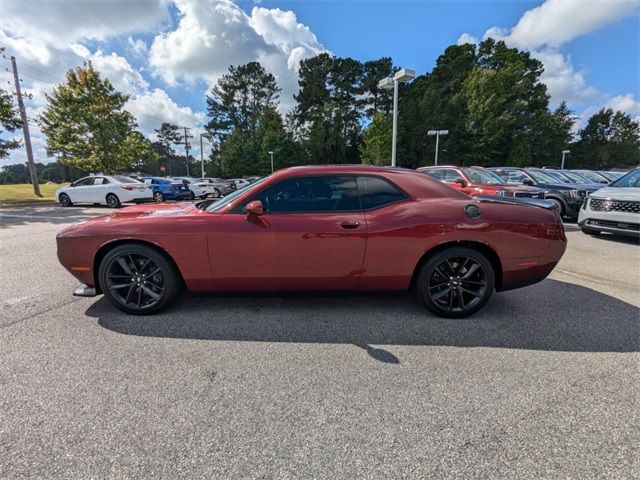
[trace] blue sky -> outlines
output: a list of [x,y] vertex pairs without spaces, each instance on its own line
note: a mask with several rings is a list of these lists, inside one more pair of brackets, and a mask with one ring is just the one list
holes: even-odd
[[[296,66],[300,60],[326,50],[338,56],[349,56],[363,61],[389,55],[398,66],[415,69],[418,74],[429,72],[446,46],[459,42],[477,42],[487,35],[506,40],[509,45],[528,50],[545,64],[544,82],[548,85],[553,105],[565,99],[582,121],[603,106],[612,106],[639,118],[640,25],[639,0],[453,1],[348,1],[152,0],[112,1],[62,0],[25,2],[4,0],[0,29],[0,44],[19,59],[24,88],[35,96],[27,105],[32,118],[45,107],[44,94],[63,78],[65,70],[88,59],[121,90],[132,96],[127,107],[138,119],[142,132],[149,134],[164,120],[200,130],[206,118],[205,93],[232,63],[236,64],[259,60],[277,77],[282,89],[282,110],[290,109],[297,86]],[[43,136],[35,126],[33,134],[37,158],[46,162]],[[0,165],[24,160],[24,151],[18,150]],[[0,73],[0,85],[5,86],[9,73]]]

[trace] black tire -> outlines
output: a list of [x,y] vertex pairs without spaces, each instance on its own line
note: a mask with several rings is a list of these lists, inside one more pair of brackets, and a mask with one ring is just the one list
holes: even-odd
[[164,202],[165,200],[165,199],[164,195],[160,192],[156,192],[153,194],[153,198],[155,202]]
[[125,244],[116,247],[107,253],[99,265],[99,281],[102,292],[111,304],[125,313],[136,315],[145,315],[157,312],[165,308],[174,301],[181,288],[181,281],[178,273],[166,256],[152,248],[138,244]]
[[106,202],[109,208],[118,208],[122,205],[119,199],[116,194],[110,193],[106,195]]
[[564,218],[566,214],[566,210],[564,205],[562,201],[556,198],[548,198],[546,199],[552,202],[556,205],[556,208],[561,218]]
[[61,193],[59,196],[59,205],[62,207],[68,207],[73,206],[73,204],[69,196],[65,193]]
[[430,258],[421,269],[417,282],[417,293],[432,313],[445,318],[462,318],[471,315],[483,307],[492,295],[495,285],[495,273],[490,261],[479,251],[465,247],[452,247],[437,253]]
[[220,198],[222,196],[220,190],[218,188],[214,188],[214,198]]
[[195,199],[195,195],[193,191],[189,191],[189,195],[185,198],[188,200],[193,200]]

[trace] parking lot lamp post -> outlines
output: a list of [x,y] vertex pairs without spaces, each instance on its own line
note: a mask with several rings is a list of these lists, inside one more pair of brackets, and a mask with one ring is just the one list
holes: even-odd
[[408,69],[401,69],[395,73],[393,77],[387,77],[381,80],[378,84],[378,88],[388,90],[393,89],[393,112],[392,135],[392,151],[391,166],[396,166],[396,154],[397,132],[398,97],[398,87],[400,83],[405,83],[415,78],[415,71]]
[[570,150],[563,150],[562,152],[562,156],[561,169],[564,169],[565,159],[565,155],[570,153]]
[[441,135],[446,135],[449,133],[448,130],[429,130],[427,133],[428,136],[432,136],[435,135],[436,137],[435,158],[435,164],[437,167],[438,163],[439,139],[440,134]]
[[200,133],[200,137],[201,163],[201,178],[204,178],[205,174],[204,165],[203,144],[203,140],[202,142],[203,137],[208,139],[211,143],[212,139],[212,136],[208,133]]
[[269,151],[268,153],[269,153],[271,161],[271,173],[275,172],[274,171],[274,164],[273,155],[273,151]]

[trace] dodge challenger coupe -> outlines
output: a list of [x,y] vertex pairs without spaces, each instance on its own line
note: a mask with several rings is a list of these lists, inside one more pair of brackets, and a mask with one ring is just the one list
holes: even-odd
[[158,204],[130,207],[66,227],[56,236],[60,263],[83,284],[73,293],[84,297],[103,293],[112,305],[129,314],[151,314],[172,303],[183,286],[191,292],[336,290],[378,291],[414,289],[430,311],[444,317],[465,317],[484,307],[494,290],[503,291],[539,282],[551,272],[565,252],[566,240],[561,220],[551,203],[544,200],[495,197],[471,197],[419,172],[397,168],[341,165],[296,167],[281,170],[219,200],[185,205]]

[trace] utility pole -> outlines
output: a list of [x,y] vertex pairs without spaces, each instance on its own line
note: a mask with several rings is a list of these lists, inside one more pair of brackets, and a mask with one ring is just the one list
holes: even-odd
[[194,137],[188,134],[188,130],[190,130],[190,128],[185,126],[184,129],[185,154],[186,171],[186,175],[188,178],[189,174],[189,150],[190,146],[189,141],[190,138]]
[[29,126],[27,120],[26,110],[23,101],[16,61],[15,57],[11,55],[12,69],[13,67],[14,80],[19,109],[23,125],[23,133],[27,155],[27,164],[29,169],[31,181],[35,195],[42,197],[40,190],[35,165],[29,130]]

